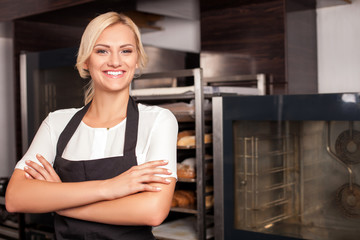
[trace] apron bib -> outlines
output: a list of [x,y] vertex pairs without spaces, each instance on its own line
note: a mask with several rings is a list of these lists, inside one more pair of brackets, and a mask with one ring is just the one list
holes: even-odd
[[[62,158],[63,151],[79,125],[87,111],[91,103],[87,104],[84,108],[78,111],[69,122],[61,134],[57,144],[57,152],[55,160],[54,167],[62,182],[77,182],[95,180],[102,180],[114,177],[126,171],[133,166],[137,165],[137,161],[135,151],[137,141],[138,123],[139,114],[136,102],[129,96],[127,112],[124,147],[124,152],[123,156],[113,157],[91,160],[72,161]],[[55,234],[57,240],[70,239],[79,239],[93,240],[97,239],[106,240],[117,240],[121,239],[128,240],[151,240],[155,239],[153,235],[151,226],[124,226],[105,224],[75,219],[61,216],[55,213]]]

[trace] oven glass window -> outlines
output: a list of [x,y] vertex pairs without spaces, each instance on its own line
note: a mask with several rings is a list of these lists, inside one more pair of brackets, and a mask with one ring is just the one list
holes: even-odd
[[360,122],[334,121],[235,121],[233,126],[234,158],[234,225],[236,229],[260,232],[307,239],[358,239],[360,232],[358,227],[360,223],[360,181],[356,181],[356,176],[360,175],[360,130]]

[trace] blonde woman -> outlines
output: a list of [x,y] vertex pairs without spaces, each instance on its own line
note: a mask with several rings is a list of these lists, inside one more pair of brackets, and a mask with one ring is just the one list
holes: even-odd
[[40,213],[55,212],[55,233],[57,239],[154,239],[150,227],[158,225],[168,216],[176,180],[176,142],[178,127],[176,120],[170,111],[157,107],[138,104],[129,96],[129,87],[136,69],[140,70],[145,66],[147,58],[142,45],[138,29],[131,19],[122,14],[111,12],[100,15],[92,20],[85,30],[81,40],[76,67],[83,78],[91,78],[85,98],[85,106],[80,109],[64,109],[53,112],[44,120],[25,155],[17,164],[8,186],[6,194],[6,207],[9,212]]

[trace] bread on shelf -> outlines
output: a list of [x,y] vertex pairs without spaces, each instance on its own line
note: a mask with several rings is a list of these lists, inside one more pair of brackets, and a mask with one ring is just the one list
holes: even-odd
[[[177,142],[177,146],[181,148],[194,148],[196,145],[195,131],[193,130],[187,130],[179,132]],[[206,133],[204,136],[204,143],[207,144],[212,143],[212,133]]]
[[[195,179],[196,177],[196,158],[194,157],[190,157],[192,158],[187,158],[182,161],[179,163],[177,163],[177,175],[179,179]],[[212,176],[213,172],[213,163],[211,162],[205,162],[205,174],[208,176]],[[212,156],[207,154],[205,156],[205,161],[212,159]]]
[[171,207],[189,207],[194,206],[195,202],[195,192],[190,190],[176,190],[174,193],[172,201]]
[[196,158],[188,158],[177,164],[177,174],[178,178],[193,179],[195,179],[196,175],[196,171],[195,166]]

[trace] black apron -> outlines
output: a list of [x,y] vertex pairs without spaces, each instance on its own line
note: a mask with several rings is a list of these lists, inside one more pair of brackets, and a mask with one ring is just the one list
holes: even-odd
[[[84,108],[78,111],[69,122],[61,134],[57,144],[57,152],[55,160],[54,167],[62,182],[77,182],[95,180],[102,180],[114,177],[124,172],[133,166],[137,164],[135,149],[137,141],[138,123],[139,114],[136,102],[130,97],[128,103],[124,147],[124,151],[123,156],[106,158],[93,160],[70,161],[62,158],[63,151],[79,125],[87,111],[91,103],[87,104]],[[55,214],[55,232],[57,240],[68,239],[74,239],[78,240],[85,239],[117,240],[121,239],[128,240],[151,240],[155,239],[152,233],[150,226],[126,226],[112,225],[86,221],[65,217]]]

